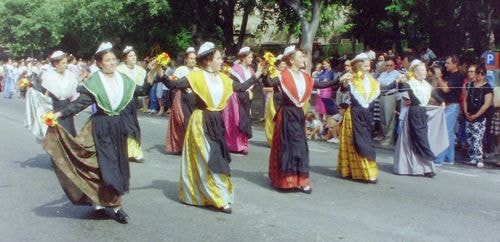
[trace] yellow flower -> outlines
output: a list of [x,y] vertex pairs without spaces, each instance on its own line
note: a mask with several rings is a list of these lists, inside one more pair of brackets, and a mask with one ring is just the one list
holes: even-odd
[[414,75],[413,72],[409,71],[407,73],[408,80],[414,79]]
[[20,84],[19,85],[20,87],[24,87],[24,88],[28,87],[30,82],[29,81],[27,78],[24,78],[20,80]]
[[264,57],[263,55],[265,62],[271,66],[275,66],[274,65],[276,61],[276,59],[273,53],[269,52],[265,52]]
[[157,62],[160,66],[164,67],[167,66],[170,62],[171,60],[170,56],[166,53],[164,52],[160,54],[155,58]]
[[58,124],[57,119],[54,113],[50,112],[48,112],[41,116],[41,118],[42,122],[46,125],[50,127],[52,127]]

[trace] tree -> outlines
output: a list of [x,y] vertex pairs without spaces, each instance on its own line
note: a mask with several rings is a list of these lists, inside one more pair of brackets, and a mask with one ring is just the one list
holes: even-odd
[[56,4],[57,0],[49,0],[45,1],[41,0],[22,1],[12,0],[5,0],[0,5],[0,33],[1,31],[0,40],[15,56],[31,56],[43,53],[58,45],[63,35],[62,28],[64,23],[60,14],[62,10],[60,5]]

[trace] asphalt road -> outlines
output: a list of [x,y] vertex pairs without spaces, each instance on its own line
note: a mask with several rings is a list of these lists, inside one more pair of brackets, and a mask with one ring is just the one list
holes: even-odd
[[[20,99],[0,99],[0,241],[500,241],[500,170],[491,168],[481,169],[456,165],[438,168],[438,175],[434,178],[400,176],[392,174],[392,150],[376,150],[380,171],[378,184],[365,184],[339,178],[335,170],[337,159],[337,145],[310,141],[312,194],[278,192],[270,187],[267,177],[269,148],[265,144],[264,132],[255,126],[249,156],[233,156],[232,177],[235,188],[235,201],[232,214],[228,215],[210,209],[184,205],[178,202],[179,156],[165,155],[163,151],[167,122],[167,118],[145,115],[140,116],[146,162],[142,164],[131,163],[131,190],[124,196],[123,205],[130,217],[129,224],[123,225],[111,220],[93,220],[89,218],[92,208],[73,206],[65,196],[51,168],[50,159],[23,124],[24,114],[24,101]],[[89,114],[86,110],[77,117],[79,127]]]

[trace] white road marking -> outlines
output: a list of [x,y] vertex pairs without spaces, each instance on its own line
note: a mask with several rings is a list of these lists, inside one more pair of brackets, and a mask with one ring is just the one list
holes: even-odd
[[446,173],[458,175],[470,177],[478,177],[478,175],[469,174],[460,172],[450,171],[446,170],[442,170],[441,172]]
[[321,153],[325,153],[328,151],[321,149],[309,148],[310,151],[313,151]]

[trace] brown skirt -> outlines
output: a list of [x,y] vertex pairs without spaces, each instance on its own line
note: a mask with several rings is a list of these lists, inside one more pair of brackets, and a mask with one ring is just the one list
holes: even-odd
[[171,154],[180,154],[182,151],[185,133],[184,121],[184,113],[183,115],[181,96],[182,95],[180,90],[175,90],[174,98],[169,119],[169,123],[167,129],[166,139],[165,152]]
[[115,207],[120,206],[120,194],[111,186],[106,186],[102,185],[101,175],[98,165],[94,142],[92,136],[92,126],[90,120],[78,136],[73,137],[63,128],[59,125],[48,129],[46,137],[43,142],[43,147],[48,154],[52,157],[52,166],[62,188],[70,201],[76,205],[90,205],[97,204],[108,207]]

